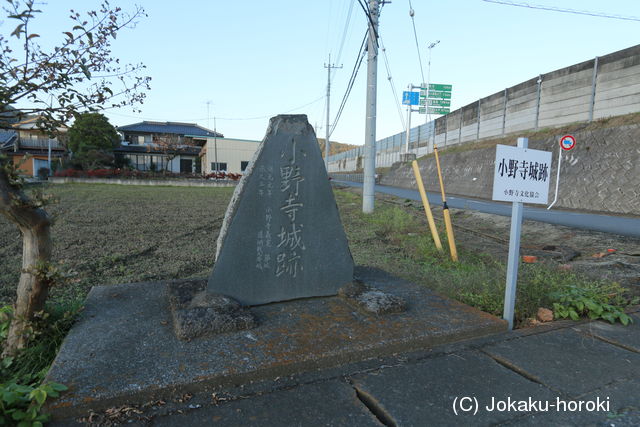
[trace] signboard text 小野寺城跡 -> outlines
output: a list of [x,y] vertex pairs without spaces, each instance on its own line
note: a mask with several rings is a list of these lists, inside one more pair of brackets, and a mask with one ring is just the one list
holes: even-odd
[[494,176],[493,195],[492,199],[500,201],[547,204],[551,167],[551,152],[501,145],[497,145]]

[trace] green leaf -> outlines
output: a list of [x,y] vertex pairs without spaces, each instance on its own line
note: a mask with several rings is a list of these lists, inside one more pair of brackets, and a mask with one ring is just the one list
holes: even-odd
[[7,368],[8,368],[13,364],[14,358],[12,357],[6,357],[2,359],[1,364],[2,368],[6,369]]
[[20,410],[17,410],[12,414],[12,418],[17,421],[24,419],[26,417],[26,413],[25,412]]
[[38,388],[40,389],[33,390],[30,394],[30,398],[35,399],[38,404],[41,405],[45,402],[47,397],[47,393],[42,389]]
[[24,25],[25,24],[19,24],[14,30],[11,34],[11,36],[15,36],[19,38],[21,32],[22,32]]
[[629,316],[624,313],[620,313],[619,318],[621,322],[624,326],[627,326],[632,320]]
[[53,390],[58,391],[64,391],[68,390],[68,387],[62,384],[53,382],[49,384]]
[[6,391],[4,391],[2,395],[2,400],[8,404],[9,405],[11,405],[16,402],[19,398],[18,394],[12,392]]
[[85,76],[89,79],[91,78],[91,74],[88,68],[85,64],[80,64],[80,67]]
[[572,320],[576,321],[579,320],[580,316],[577,314],[575,310],[571,309],[569,311],[569,316],[570,316]]

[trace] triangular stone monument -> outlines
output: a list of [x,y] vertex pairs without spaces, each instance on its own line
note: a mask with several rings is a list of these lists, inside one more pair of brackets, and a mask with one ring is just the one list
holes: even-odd
[[307,297],[335,295],[339,289],[353,280],[353,261],[315,134],[305,115],[281,115],[271,119],[266,135],[244,175],[236,188],[226,213],[217,243],[216,260],[207,287],[208,292],[231,296],[243,305],[255,305]]

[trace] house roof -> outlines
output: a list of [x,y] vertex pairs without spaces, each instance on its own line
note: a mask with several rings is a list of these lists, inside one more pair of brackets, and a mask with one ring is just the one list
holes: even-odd
[[[24,130],[35,130],[42,131],[38,125],[38,121],[41,116],[28,116],[12,125],[13,129]],[[66,126],[61,126],[56,128],[58,132],[65,132],[68,130]]]
[[13,107],[8,105],[0,106],[0,122],[3,126],[7,126],[19,121],[21,113]]
[[143,121],[143,122],[117,127],[117,131],[126,132],[157,133],[172,134],[207,137],[207,136],[214,137],[214,136],[223,137],[223,135],[205,128],[193,123],[167,122],[161,122]]
[[[25,149],[20,149],[16,151],[7,151],[6,154],[12,156],[21,156],[26,154],[37,155],[47,155],[49,150],[43,149],[37,149],[27,148]],[[62,157],[66,154],[64,149],[56,148],[57,149],[52,148],[51,155],[53,157]]]
[[0,149],[1,149],[7,146],[12,146],[14,140],[17,136],[17,132],[12,130],[4,130],[0,129]]

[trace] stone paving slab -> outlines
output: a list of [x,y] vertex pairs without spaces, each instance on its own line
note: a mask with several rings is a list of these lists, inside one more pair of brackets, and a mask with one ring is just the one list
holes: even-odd
[[[375,373],[356,376],[351,379],[355,387],[372,401],[399,426],[452,425],[487,425],[506,421],[520,414],[486,410],[493,407],[493,400],[525,400],[531,398],[538,400],[550,400],[554,395],[550,390],[525,378],[497,363],[489,357],[476,351],[467,351],[434,358],[421,363],[382,369]],[[454,403],[465,397],[478,400],[479,409],[475,415],[460,412],[458,416],[454,411]],[[463,405],[472,405],[476,403],[468,399]]]
[[640,355],[570,329],[564,329],[508,341],[485,347],[483,351],[523,374],[569,397],[576,398],[615,381],[628,378],[640,378]]
[[640,353],[640,314],[630,315],[633,318],[634,322],[626,326],[624,326],[618,323],[614,324],[602,321],[588,323],[577,328],[582,332],[594,336],[603,340],[620,346],[632,351]]
[[366,426],[379,427],[383,426],[358,398],[354,389],[347,384],[335,380],[318,384],[304,385],[296,388],[238,400],[195,410],[183,414],[166,417],[153,418],[151,426],[207,426],[211,425],[230,426],[270,426],[277,427],[330,425],[331,426]]
[[377,316],[363,314],[338,297],[313,298],[265,305],[251,308],[259,323],[256,329],[199,338],[188,342],[178,340],[173,333],[166,293],[166,282],[94,287],[88,295],[82,317],[69,333],[48,375],[48,380],[65,384],[70,388],[47,409],[56,417],[66,418],[86,413],[87,409],[97,410],[121,404],[134,404],[183,392],[231,386],[327,367],[337,366],[399,352],[416,350],[507,330],[505,322],[473,308],[437,295],[424,288],[393,277],[379,270],[357,269],[356,277],[384,292],[399,296],[409,303],[407,312]]
[[[604,426],[639,425],[640,417],[640,382],[636,380],[622,380],[604,387],[580,398],[577,402],[583,401],[583,410],[564,410],[572,408],[563,403],[558,407],[549,408],[549,412],[541,412],[523,417],[505,424],[509,426],[543,426],[547,425],[560,426]],[[587,403],[595,401],[596,411],[590,411],[594,404]],[[604,405],[597,408],[597,403],[601,403]],[[568,404],[569,400],[561,400]],[[631,425],[625,423],[634,421]],[[606,410],[602,411],[603,406]]]

